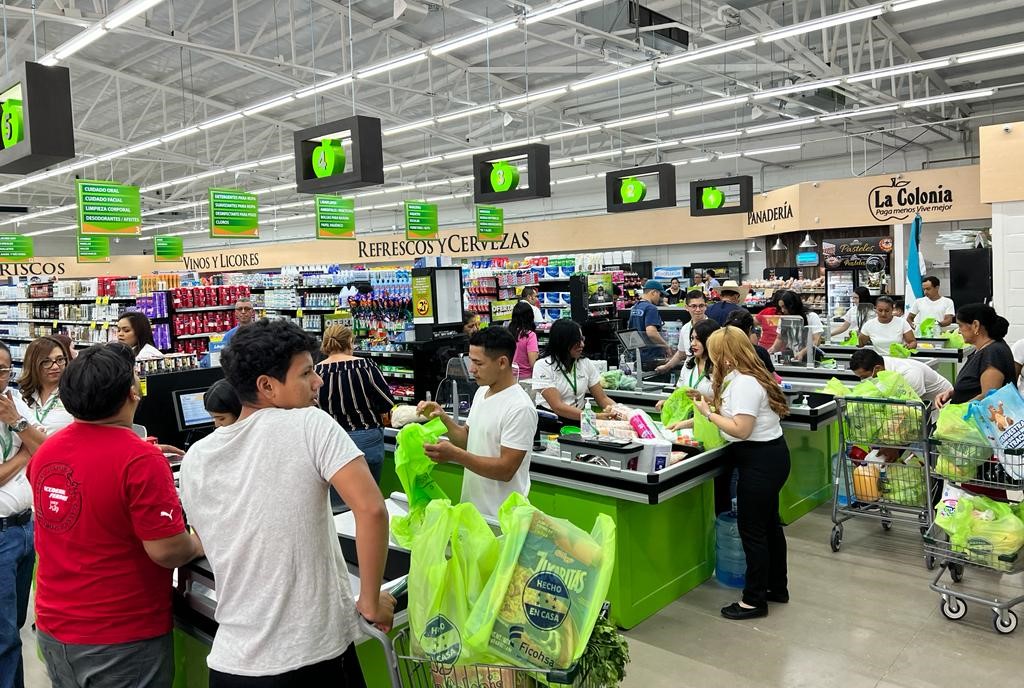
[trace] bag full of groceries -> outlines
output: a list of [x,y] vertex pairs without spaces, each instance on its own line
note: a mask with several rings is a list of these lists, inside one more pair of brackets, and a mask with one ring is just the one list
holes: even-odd
[[[1024,449],[1024,400],[1014,384],[1008,384],[991,392],[982,399],[969,402],[972,415],[985,436],[993,446],[999,449]],[[996,456],[1006,473],[1014,480],[1024,480],[1024,457],[1020,453],[996,451]]]
[[952,488],[947,488],[937,508],[935,522],[949,535],[950,545],[954,550],[965,554],[972,560],[991,567],[1007,568],[1005,564],[1001,566],[999,562],[1013,562],[1024,545],[1024,523],[1009,505],[981,495],[974,495]]
[[974,478],[978,467],[989,460],[993,453],[988,440],[982,432],[971,413],[969,404],[948,404],[939,409],[933,438],[940,441],[936,443],[937,453],[935,464],[935,471],[945,478],[959,482],[968,481]]
[[[885,406],[868,402],[851,401],[847,407],[847,436],[857,443],[907,444],[923,436],[923,417],[921,407],[914,405],[905,406],[894,404]],[[920,402],[920,397],[898,372],[883,370],[876,376],[863,381],[850,390],[849,397],[884,400]]]
[[520,494],[512,493],[497,514],[503,533],[501,554],[494,573],[473,609],[466,636],[475,653],[494,653],[510,664],[547,670],[569,669],[585,650],[607,594],[615,558],[615,524],[607,514],[599,514],[591,534],[567,521],[549,516],[534,507]]

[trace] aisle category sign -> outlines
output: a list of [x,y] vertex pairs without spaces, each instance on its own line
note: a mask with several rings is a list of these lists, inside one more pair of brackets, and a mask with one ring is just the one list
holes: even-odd
[[110,241],[108,237],[104,236],[79,235],[77,238],[77,262],[82,263],[110,263]]
[[139,187],[104,181],[86,180],[77,180],[76,185],[78,212],[79,233],[83,235],[105,235],[124,236],[139,235],[141,231],[141,205]]
[[34,257],[33,239],[27,236],[14,234],[0,234],[0,262],[20,262],[30,260]]
[[154,238],[154,262],[180,262],[184,252],[182,236],[158,236]]
[[501,241],[504,236],[504,225],[503,208],[492,206],[476,205],[476,232],[478,241]]
[[209,188],[209,210],[210,236],[224,238],[259,238],[258,201],[256,195],[234,189]]
[[355,214],[354,199],[330,195],[315,195],[315,211],[317,235],[317,239],[355,239]]
[[412,201],[405,201],[406,240],[429,239],[438,239],[438,212],[437,205],[424,202]]

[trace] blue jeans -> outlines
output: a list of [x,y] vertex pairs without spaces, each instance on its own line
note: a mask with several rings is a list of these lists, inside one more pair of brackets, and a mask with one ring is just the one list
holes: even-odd
[[[384,443],[384,433],[382,427],[373,429],[349,431],[347,434],[363,453],[375,482],[380,482],[383,461],[385,452]],[[345,504],[332,486],[331,491],[331,505],[336,508]]]
[[12,526],[0,532],[0,688],[24,688],[22,653],[20,630],[26,621],[35,557],[33,541],[33,521],[23,526]]

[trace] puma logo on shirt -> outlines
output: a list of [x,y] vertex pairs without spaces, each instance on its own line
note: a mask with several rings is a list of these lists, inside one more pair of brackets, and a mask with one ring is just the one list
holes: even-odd
[[168,518],[169,520],[173,520],[173,510],[169,511],[162,511],[160,512],[160,516],[164,516]]

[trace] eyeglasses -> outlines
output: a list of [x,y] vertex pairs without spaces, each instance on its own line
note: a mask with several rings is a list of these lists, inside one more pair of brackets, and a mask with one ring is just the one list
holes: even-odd
[[251,307],[237,307],[235,308],[236,312],[252,312],[255,310]]
[[44,369],[63,368],[67,363],[67,359],[62,356],[52,359],[44,359],[39,362],[40,367]]
[[13,368],[0,368],[0,379],[10,377],[13,371]]

